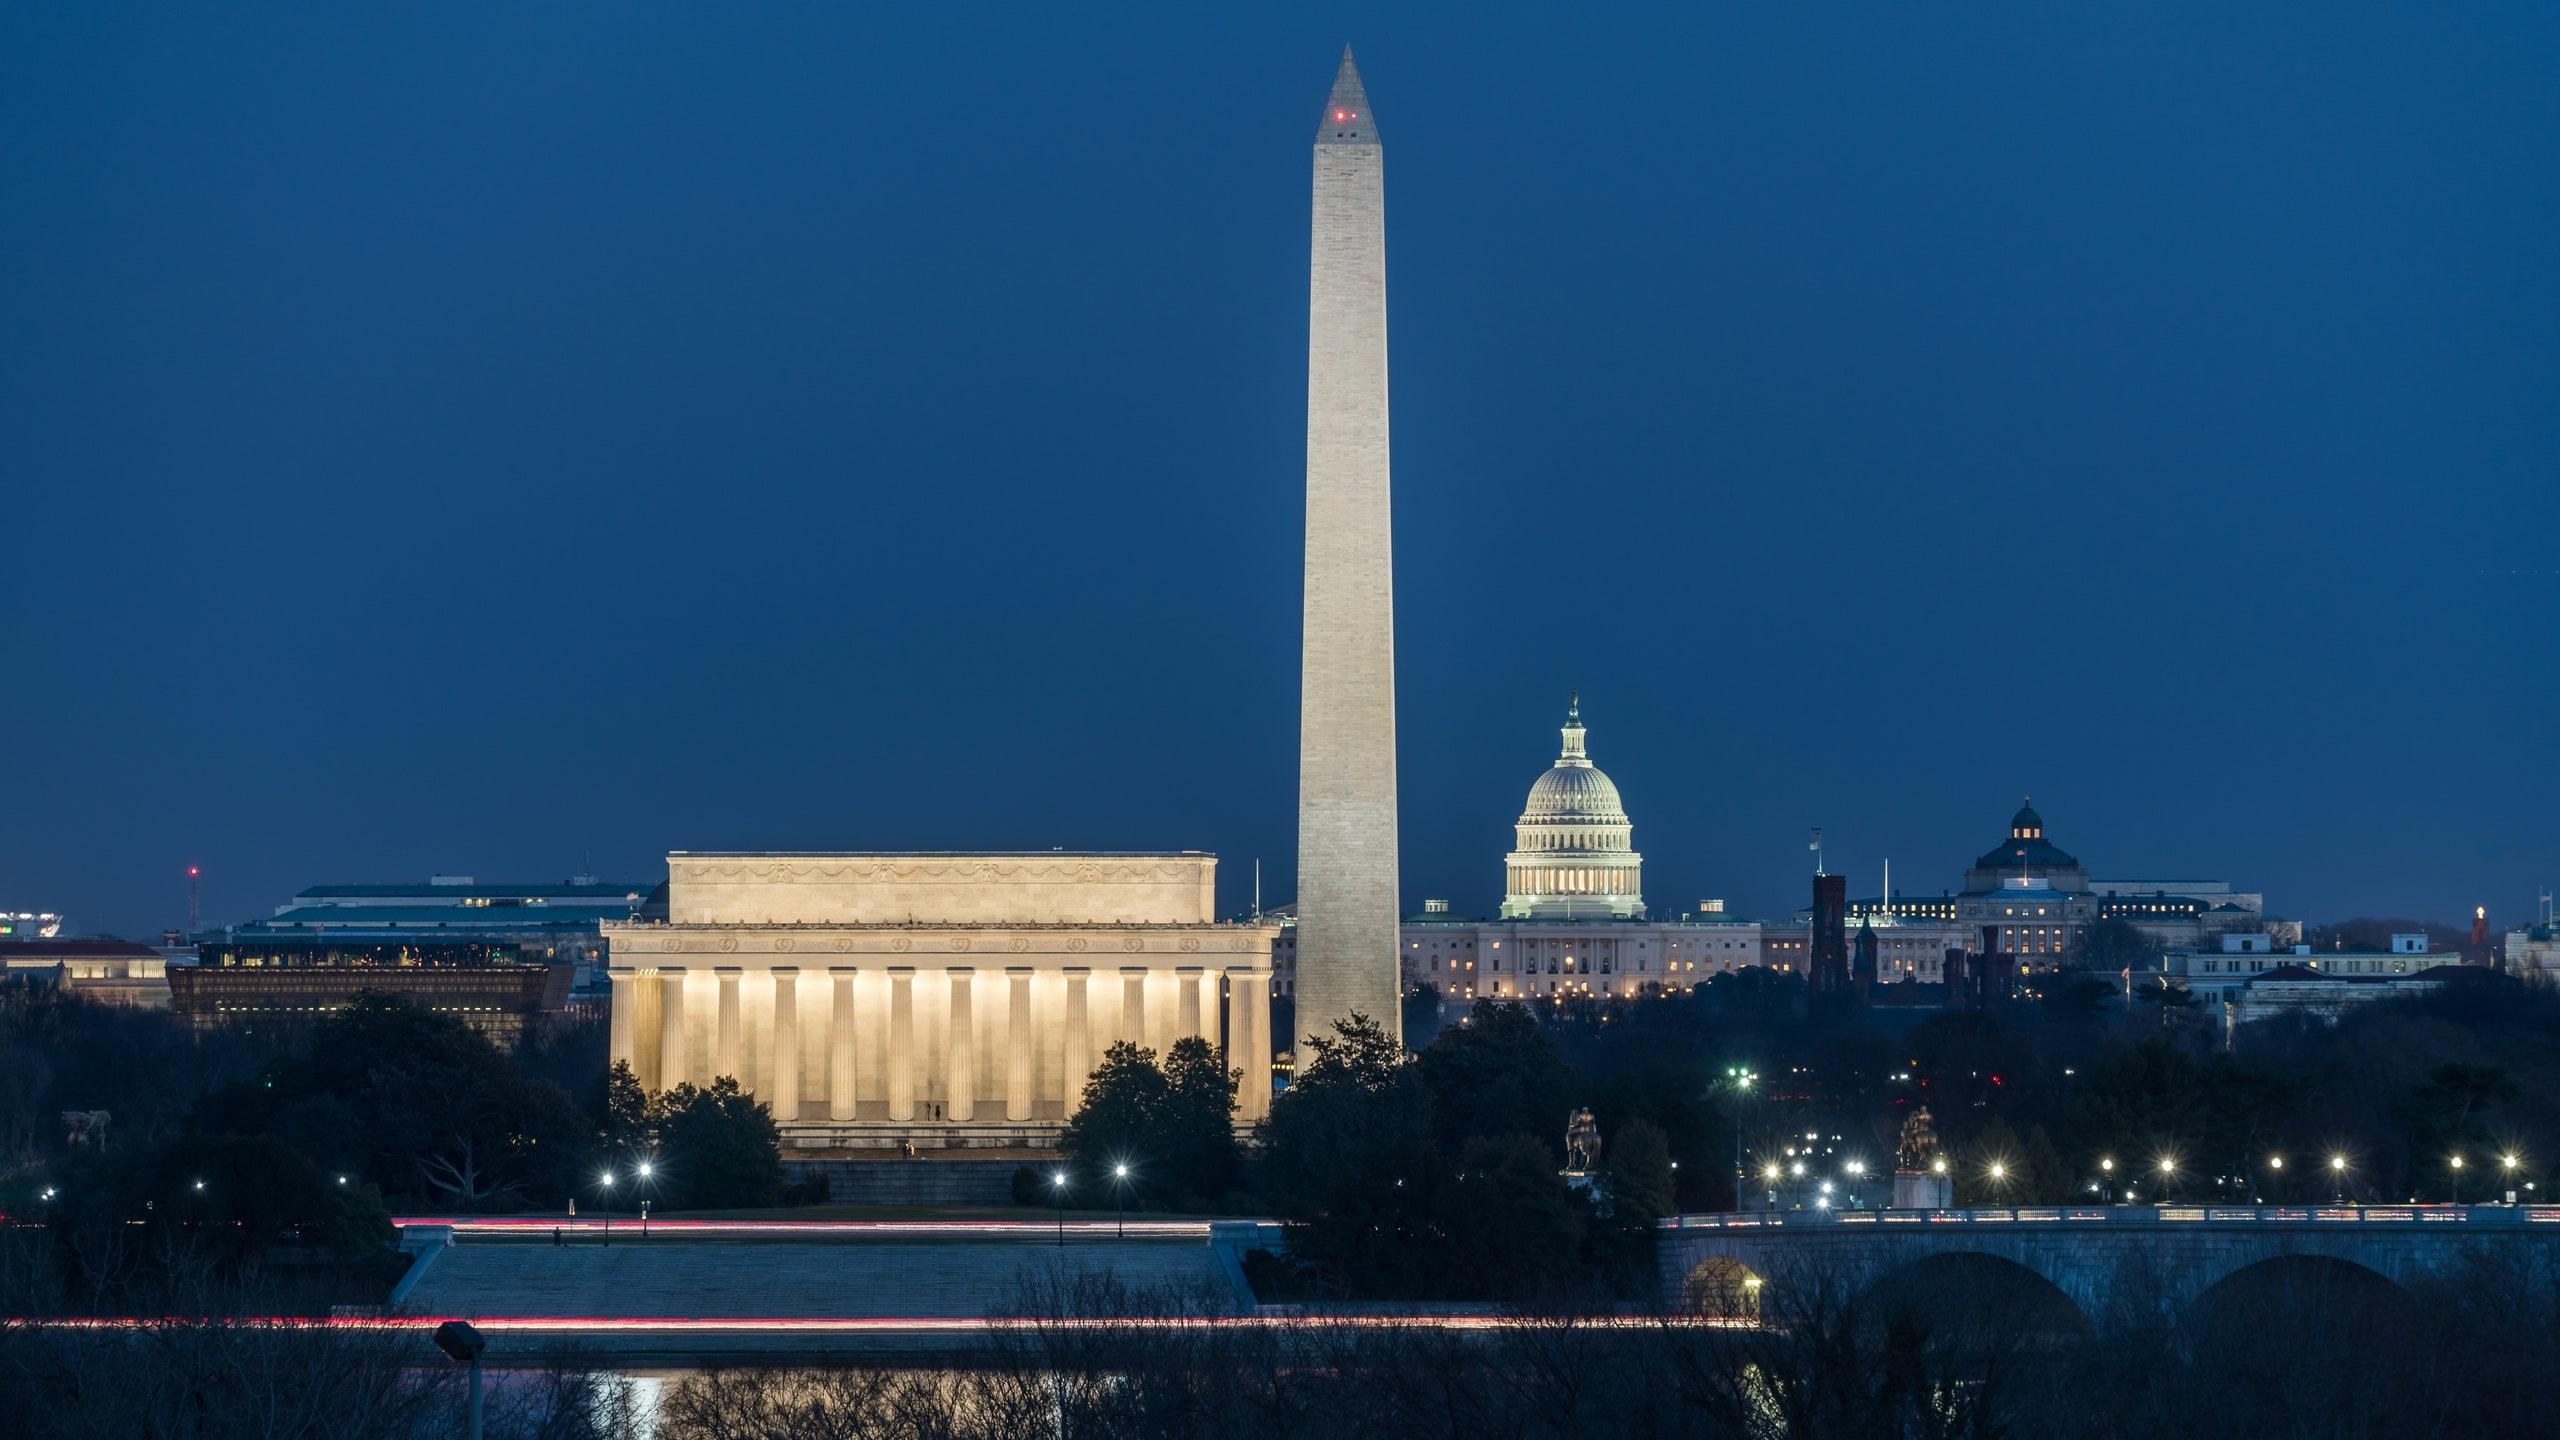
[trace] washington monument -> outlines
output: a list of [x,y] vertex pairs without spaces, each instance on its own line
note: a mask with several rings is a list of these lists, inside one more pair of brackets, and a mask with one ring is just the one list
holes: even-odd
[[1296,1043],[1360,1012],[1400,1039],[1399,908],[1382,145],[1358,72],[1346,47],[1314,142],[1297,921]]

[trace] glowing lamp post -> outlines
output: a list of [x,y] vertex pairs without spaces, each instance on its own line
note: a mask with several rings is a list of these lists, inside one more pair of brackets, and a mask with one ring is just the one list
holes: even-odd
[[1759,1077],[1746,1067],[1728,1067],[1725,1073],[1727,1081],[1735,1096],[1734,1117],[1734,1168],[1737,1179],[1736,1208],[1740,1208],[1740,1185],[1745,1172],[1742,1160],[1743,1126],[1744,1105],[1748,1100],[1752,1084]]
[[1126,1162],[1115,1164],[1113,1172],[1118,1203],[1118,1217],[1116,1225],[1116,1238],[1125,1240],[1125,1219],[1127,1199],[1127,1182],[1130,1171]]
[[2347,1159],[2342,1155],[2333,1155],[2329,1161],[2329,1167],[2333,1176],[2336,1203],[2343,1205],[2343,1189],[2344,1179],[2347,1169]]
[[1068,1178],[1065,1170],[1061,1169],[1054,1172],[1051,1178],[1052,1183],[1053,1205],[1057,1221],[1057,1246],[1063,1248],[1063,1205],[1067,1190]]

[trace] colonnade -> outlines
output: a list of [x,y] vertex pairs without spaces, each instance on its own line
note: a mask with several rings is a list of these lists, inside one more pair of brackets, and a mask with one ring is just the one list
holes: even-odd
[[1256,1119],[1268,1109],[1271,975],[1261,966],[918,966],[670,963],[612,966],[611,1050],[653,1091],[730,1074],[769,1103],[780,1122],[1022,1123],[1061,1119],[1075,1108],[1092,1067],[1109,1044],[1126,1039],[1163,1053],[1177,1040],[1197,1036],[1222,1047],[1228,1068],[1240,1070],[1239,1119]]

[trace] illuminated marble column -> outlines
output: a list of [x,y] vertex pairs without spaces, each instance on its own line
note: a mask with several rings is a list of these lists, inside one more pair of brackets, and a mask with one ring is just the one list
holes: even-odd
[[1201,967],[1182,967],[1177,970],[1177,997],[1176,1028],[1172,1040],[1177,1041],[1202,1035],[1202,1003],[1201,988],[1204,971]]
[[772,969],[774,992],[773,998],[771,1055],[773,1068],[770,1105],[776,1119],[787,1123],[799,1118],[800,1078],[800,1056],[797,1001],[798,967],[778,966]]
[[616,1061],[628,1063],[637,1076],[640,1067],[635,1049],[636,999],[635,971],[629,966],[610,966],[609,1063]]
[[1263,1076],[1267,1090],[1268,1065],[1252,1065],[1251,971],[1243,966],[1226,970],[1227,991],[1224,1024],[1223,1062],[1228,1069],[1241,1072],[1242,1078],[1239,1083],[1239,1115],[1244,1117],[1258,1069]]
[[855,985],[856,970],[852,967],[831,967],[830,1052],[829,1056],[828,1111],[830,1120],[847,1121],[856,1118]]
[[657,982],[660,994],[661,1028],[659,1047],[659,1088],[663,1091],[690,1080],[684,1020],[685,971],[683,967],[662,965],[657,968]]
[[1007,1068],[1005,1119],[1015,1122],[1027,1121],[1032,1117],[1033,1094],[1033,1048],[1031,1030],[1031,994],[1032,972],[1029,968],[1007,969],[1008,999],[1006,1026]]
[[1123,979],[1123,995],[1120,1034],[1121,1039],[1144,1047],[1148,1042],[1146,1027],[1146,969],[1134,967],[1124,967],[1121,972]]
[[1246,983],[1248,1028],[1250,1036],[1250,1047],[1240,1090],[1240,1115],[1246,1119],[1259,1119],[1268,1113],[1272,1093],[1271,974],[1267,970],[1251,973]]
[[1062,1095],[1066,1113],[1072,1115],[1078,1107],[1085,1083],[1091,1072],[1092,1064],[1088,1014],[1088,969],[1084,967],[1065,968],[1064,1035],[1062,1049]]
[[717,984],[717,1002],[713,1078],[722,1076],[737,1077],[739,1073],[741,1014],[740,993],[742,968],[733,966],[714,967]]
[[954,966],[949,971],[949,1009],[946,1029],[948,1120],[966,1122],[973,1118],[975,1107],[975,1070],[974,969]]
[[889,973],[890,989],[885,1074],[889,1119],[910,1122],[915,1118],[915,1092],[913,1068],[914,1031],[913,968],[892,966]]

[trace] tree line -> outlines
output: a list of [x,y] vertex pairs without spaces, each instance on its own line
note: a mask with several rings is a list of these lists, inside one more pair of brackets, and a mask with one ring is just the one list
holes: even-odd
[[[549,1210],[649,1197],[662,1209],[770,1205],[784,1198],[778,1131],[769,1112],[729,1079],[644,1097],[626,1067],[605,1068],[602,1025],[565,1016],[508,1048],[461,1020],[386,995],[367,996],[288,1040],[264,1043],[217,1031],[198,1038],[164,1014],[112,1009],[25,982],[0,983],[0,1111],[9,1145],[0,1167],[1,1262],[19,1282],[0,1292],[0,1313],[143,1313],[180,1291],[206,1291],[193,1277],[206,1270],[293,1314],[333,1304],[377,1302],[402,1262],[392,1251],[391,1215]],[[108,1111],[107,1124],[74,1138],[57,1122],[60,1110]],[[631,1184],[638,1160],[655,1157],[647,1191]],[[619,1192],[599,1184],[607,1170],[619,1174]]]
[[[1043,1168],[1025,1169],[1021,1200],[1276,1214],[1289,1225],[1290,1264],[1256,1274],[1272,1296],[1519,1300],[1640,1290],[1649,1225],[1666,1212],[1732,1208],[1739,1186],[1796,1145],[1821,1166],[1890,1167],[1905,1119],[1928,1108],[1961,1204],[2406,1202],[2545,1198],[2560,1154],[2560,995],[2483,969],[2465,969],[2434,995],[2355,1006],[2334,1022],[2305,1015],[2251,1024],[2231,1036],[2182,994],[2084,975],[2041,977],[2016,1000],[1979,1010],[1900,1011],[1808,997],[1800,977],[1757,968],[1719,976],[1692,994],[1537,1005],[1481,999],[1410,1054],[1365,1020],[1299,1041],[1295,1076],[1242,1147],[1232,1133],[1234,1076],[1200,1042],[1169,1066],[1137,1047],[1116,1047],[1095,1074],[1067,1136],[1069,1183],[1061,1197]],[[1573,1188],[1560,1177],[1566,1116],[1587,1105],[1607,1141],[1597,1185]]]

